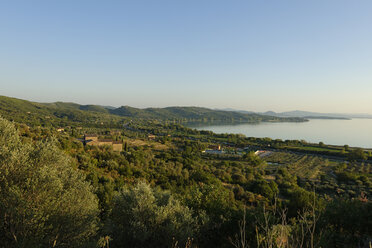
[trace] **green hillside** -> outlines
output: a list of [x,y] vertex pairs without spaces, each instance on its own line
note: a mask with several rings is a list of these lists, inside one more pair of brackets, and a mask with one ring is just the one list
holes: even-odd
[[102,125],[109,126],[117,126],[125,119],[140,119],[166,121],[189,122],[263,122],[300,122],[307,121],[303,118],[287,117],[289,118],[262,115],[251,113],[242,113],[230,111],[214,110],[206,108],[196,107],[180,107],[150,108],[142,109],[125,106],[113,109],[109,109],[98,105],[81,105],[74,103],[57,102],[53,103],[38,103],[4,96],[0,96],[0,114],[8,119],[33,125],[51,125],[55,126],[72,125],[78,125],[82,123],[92,126]]
[[[102,125],[113,126],[118,125],[122,118],[108,113],[103,113],[102,109],[99,109],[99,106],[83,105],[72,103],[65,103],[61,102],[51,103],[38,103],[4,96],[0,96],[0,115],[6,118],[6,119],[30,125],[37,125],[46,126],[50,125],[55,126],[80,125],[83,124],[89,126],[97,126]],[[94,112],[90,110],[94,108]]]
[[300,122],[307,121],[303,118],[285,118],[261,115],[252,113],[242,113],[230,111],[214,110],[206,108],[198,107],[176,107],[156,108],[152,108],[140,109],[127,106],[123,106],[116,109],[110,110],[110,113],[121,116],[129,117],[134,118],[151,119],[168,120],[181,120],[184,122],[219,121],[232,122],[230,121],[243,122],[260,122],[262,121],[281,122],[285,121],[290,122]]

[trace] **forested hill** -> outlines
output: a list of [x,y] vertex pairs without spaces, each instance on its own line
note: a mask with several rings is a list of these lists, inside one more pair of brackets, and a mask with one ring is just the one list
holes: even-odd
[[109,111],[110,113],[122,116],[143,118],[144,119],[155,119],[170,120],[174,119],[188,121],[233,121],[250,122],[271,121],[280,122],[284,121],[293,122],[302,122],[306,120],[303,118],[284,118],[271,116],[267,116],[258,114],[250,114],[235,112],[218,110],[214,110],[206,108],[198,107],[176,107],[156,108],[152,108],[140,109],[127,106],[123,106]]
[[88,123],[92,124],[111,123],[117,123],[124,119],[130,118],[133,119],[150,119],[164,121],[168,120],[182,122],[204,122],[208,121],[225,122],[284,122],[302,122],[307,120],[303,118],[291,117],[278,117],[249,113],[242,113],[230,111],[214,110],[198,107],[178,107],[156,108],[150,108],[142,109],[125,106],[117,108],[110,108],[97,105],[82,105],[74,103],[59,102],[51,103],[38,103],[4,96],[0,96],[0,115],[4,116],[5,118],[20,122],[25,122],[38,125],[48,123],[58,125],[67,125],[75,123]]

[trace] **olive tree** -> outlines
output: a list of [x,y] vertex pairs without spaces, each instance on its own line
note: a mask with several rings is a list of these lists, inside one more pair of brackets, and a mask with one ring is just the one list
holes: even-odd
[[84,175],[72,167],[69,157],[57,148],[53,140],[36,142],[22,140],[13,124],[0,117],[0,243],[7,247],[78,247],[84,244],[97,231],[98,202],[89,183],[85,181]]
[[170,247],[172,242],[176,241],[180,244],[184,244],[188,242],[188,238],[192,236],[196,228],[196,223],[192,216],[192,212],[188,207],[184,206],[167,191],[157,190],[152,189],[149,185],[144,182],[140,182],[135,187],[123,187],[114,199],[114,204],[111,217],[111,228],[114,247]]

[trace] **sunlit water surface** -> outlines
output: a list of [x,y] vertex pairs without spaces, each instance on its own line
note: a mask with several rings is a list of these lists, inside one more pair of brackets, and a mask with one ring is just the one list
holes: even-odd
[[208,130],[217,133],[226,133],[243,134],[249,137],[268,137],[273,139],[294,140],[305,140],[309,142],[317,143],[321,141],[327,144],[340,145],[345,145],[368,148],[372,148],[372,119],[333,120],[317,119],[312,119],[308,122],[298,123],[288,123],[284,122],[278,123],[269,123],[265,122],[257,124],[240,124],[234,125],[230,124],[224,125],[209,125],[189,126],[201,130]]

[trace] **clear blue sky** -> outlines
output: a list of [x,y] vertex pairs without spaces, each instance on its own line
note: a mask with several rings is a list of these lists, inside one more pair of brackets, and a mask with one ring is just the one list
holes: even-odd
[[8,0],[0,2],[0,94],[42,102],[69,101],[85,104],[128,105],[137,107],[190,106],[201,106],[215,108],[232,108],[259,111],[284,111],[296,109],[325,112],[359,112],[372,113],[372,1],[328,0],[294,1],[278,0],[253,1],[225,0],[175,0],[95,1],[91,0],[29,1]]

